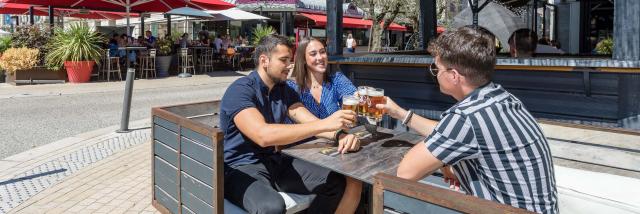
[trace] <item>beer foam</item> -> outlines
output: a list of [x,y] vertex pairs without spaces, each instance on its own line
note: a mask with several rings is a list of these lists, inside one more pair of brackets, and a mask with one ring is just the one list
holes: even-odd
[[364,89],[359,89],[358,92],[359,95],[367,95],[367,89],[366,88]]
[[369,91],[368,92],[368,96],[374,97],[383,96],[384,96],[384,92],[380,91],[375,91],[371,90]]
[[341,102],[345,105],[358,105],[359,103],[359,101],[355,99],[343,99],[343,102]]

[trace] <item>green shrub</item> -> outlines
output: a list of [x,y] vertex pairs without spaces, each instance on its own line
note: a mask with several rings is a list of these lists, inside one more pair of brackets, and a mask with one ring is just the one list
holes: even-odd
[[158,48],[157,51],[158,56],[167,56],[171,55],[172,51],[173,41],[172,41],[168,39],[159,39],[157,43]]
[[53,69],[60,69],[65,61],[94,61],[98,64],[102,54],[102,49],[100,44],[105,42],[105,39],[87,26],[82,24],[77,23],[68,27],[64,30],[57,28],[54,36],[48,44],[50,50],[46,57],[46,66]]
[[4,53],[7,49],[11,47],[12,39],[11,37],[0,37],[0,53]]
[[264,37],[270,35],[275,34],[275,31],[273,27],[269,26],[259,26],[253,30],[253,44],[255,45],[259,44],[260,40]]
[[45,55],[49,52],[47,45],[51,37],[49,27],[41,28],[35,25],[27,25],[25,26],[18,26],[12,34],[11,37],[11,47],[17,48],[24,47],[31,48],[35,48],[39,50],[38,60],[38,64],[41,65],[43,64]]
[[597,43],[596,48],[596,52],[599,54],[612,54],[613,52],[613,40],[610,36],[609,38],[604,39]]

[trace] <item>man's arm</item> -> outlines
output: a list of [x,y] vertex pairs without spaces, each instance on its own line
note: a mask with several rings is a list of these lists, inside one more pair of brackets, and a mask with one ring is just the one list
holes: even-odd
[[252,107],[253,108],[247,108],[239,112],[233,119],[239,130],[254,142],[262,147],[265,147],[279,145],[285,145],[302,140],[315,135],[332,130],[334,127],[326,121],[319,120],[314,122],[302,124],[267,124],[262,114],[257,109]]
[[[289,109],[288,113],[291,119],[293,119],[296,123],[300,124],[304,124],[311,123],[315,121],[319,121],[320,119],[318,118],[306,109],[302,103],[297,103],[292,105]],[[328,130],[328,131],[317,133],[319,134],[313,135],[316,137],[328,139],[333,139],[334,131],[337,131],[335,130]]]
[[417,181],[428,175],[429,175],[438,169],[444,166],[444,163],[437,159],[426,147],[426,143],[418,143],[406,154],[400,163],[397,170],[397,176],[403,178],[415,181]]
[[[434,129],[438,123],[437,121],[428,119],[420,116],[414,113],[407,125],[409,127],[416,132],[422,136],[427,136],[432,133]],[[398,120],[403,120],[407,115],[408,111],[404,109],[399,106],[391,99],[388,96],[386,104],[379,104],[375,107],[382,108],[392,117]]]
[[[289,109],[289,116],[298,123],[304,124],[309,123],[313,123],[319,120],[317,117],[310,112],[300,103],[297,103],[292,105]],[[346,153],[348,151],[357,151],[360,147],[360,141],[355,135],[351,134],[345,135],[340,135],[338,141],[338,152],[342,153]],[[345,124],[353,123],[356,118],[355,112],[345,110],[341,110],[336,112],[329,117],[324,120],[330,120],[337,117],[343,117],[342,123]],[[315,135],[316,137],[334,140],[334,133],[339,129],[333,129],[326,132],[323,132]]]
[[[399,177],[413,180],[417,180],[431,173],[445,164],[452,165],[463,159],[470,159],[477,158],[479,154],[478,146],[471,124],[466,116],[451,113],[444,115],[443,118],[432,131],[425,141],[417,144],[407,153],[399,165],[397,173]],[[449,175],[445,174],[447,179],[452,177]]]

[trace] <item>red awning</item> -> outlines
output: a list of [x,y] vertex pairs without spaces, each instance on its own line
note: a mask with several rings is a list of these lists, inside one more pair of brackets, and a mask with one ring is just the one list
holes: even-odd
[[[81,11],[77,9],[65,9],[59,8],[54,10],[55,16],[63,16],[79,18],[96,19],[121,19],[126,17],[126,13],[116,12],[109,12],[89,10],[87,11]],[[28,12],[31,5],[23,4],[6,3],[2,3],[0,6],[0,14],[7,14],[28,15]],[[39,16],[48,16],[48,8],[36,6],[34,8],[34,15]],[[131,14],[132,17],[137,17],[139,14]]]
[[[165,12],[177,8],[185,6],[203,10],[221,10],[233,8],[236,5],[219,0],[130,0],[131,11],[135,13],[144,12]],[[94,10],[110,11],[125,12],[124,1],[113,1],[91,0],[1,0],[2,2],[9,3],[27,4],[45,6],[51,6],[63,8],[84,8]]]
[[[373,24],[372,20],[359,19],[355,18],[343,17],[343,28],[358,28],[365,29],[369,28]],[[298,13],[301,15],[314,21],[316,25],[321,27],[327,25],[327,19],[326,15],[306,13]],[[407,31],[406,27],[399,25],[393,22],[388,28],[388,30],[397,31]]]

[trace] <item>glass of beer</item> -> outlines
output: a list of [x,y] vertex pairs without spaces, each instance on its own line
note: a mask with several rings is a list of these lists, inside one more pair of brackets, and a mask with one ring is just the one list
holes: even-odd
[[370,87],[366,86],[359,86],[358,88],[359,102],[357,111],[358,115],[364,117],[368,115],[368,104],[369,106],[367,92]]
[[[351,95],[347,95],[342,97],[342,110],[350,110],[354,112],[357,112],[358,105],[359,103],[359,99],[355,96]],[[350,123],[349,127],[353,127],[355,125],[351,124]]]
[[376,108],[377,103],[378,104],[386,104],[386,99],[384,95],[384,89],[378,88],[370,88],[367,92],[367,93],[369,100],[370,105],[368,107],[369,116],[377,122],[380,122],[382,119],[383,113],[384,115],[383,109],[380,109]]

